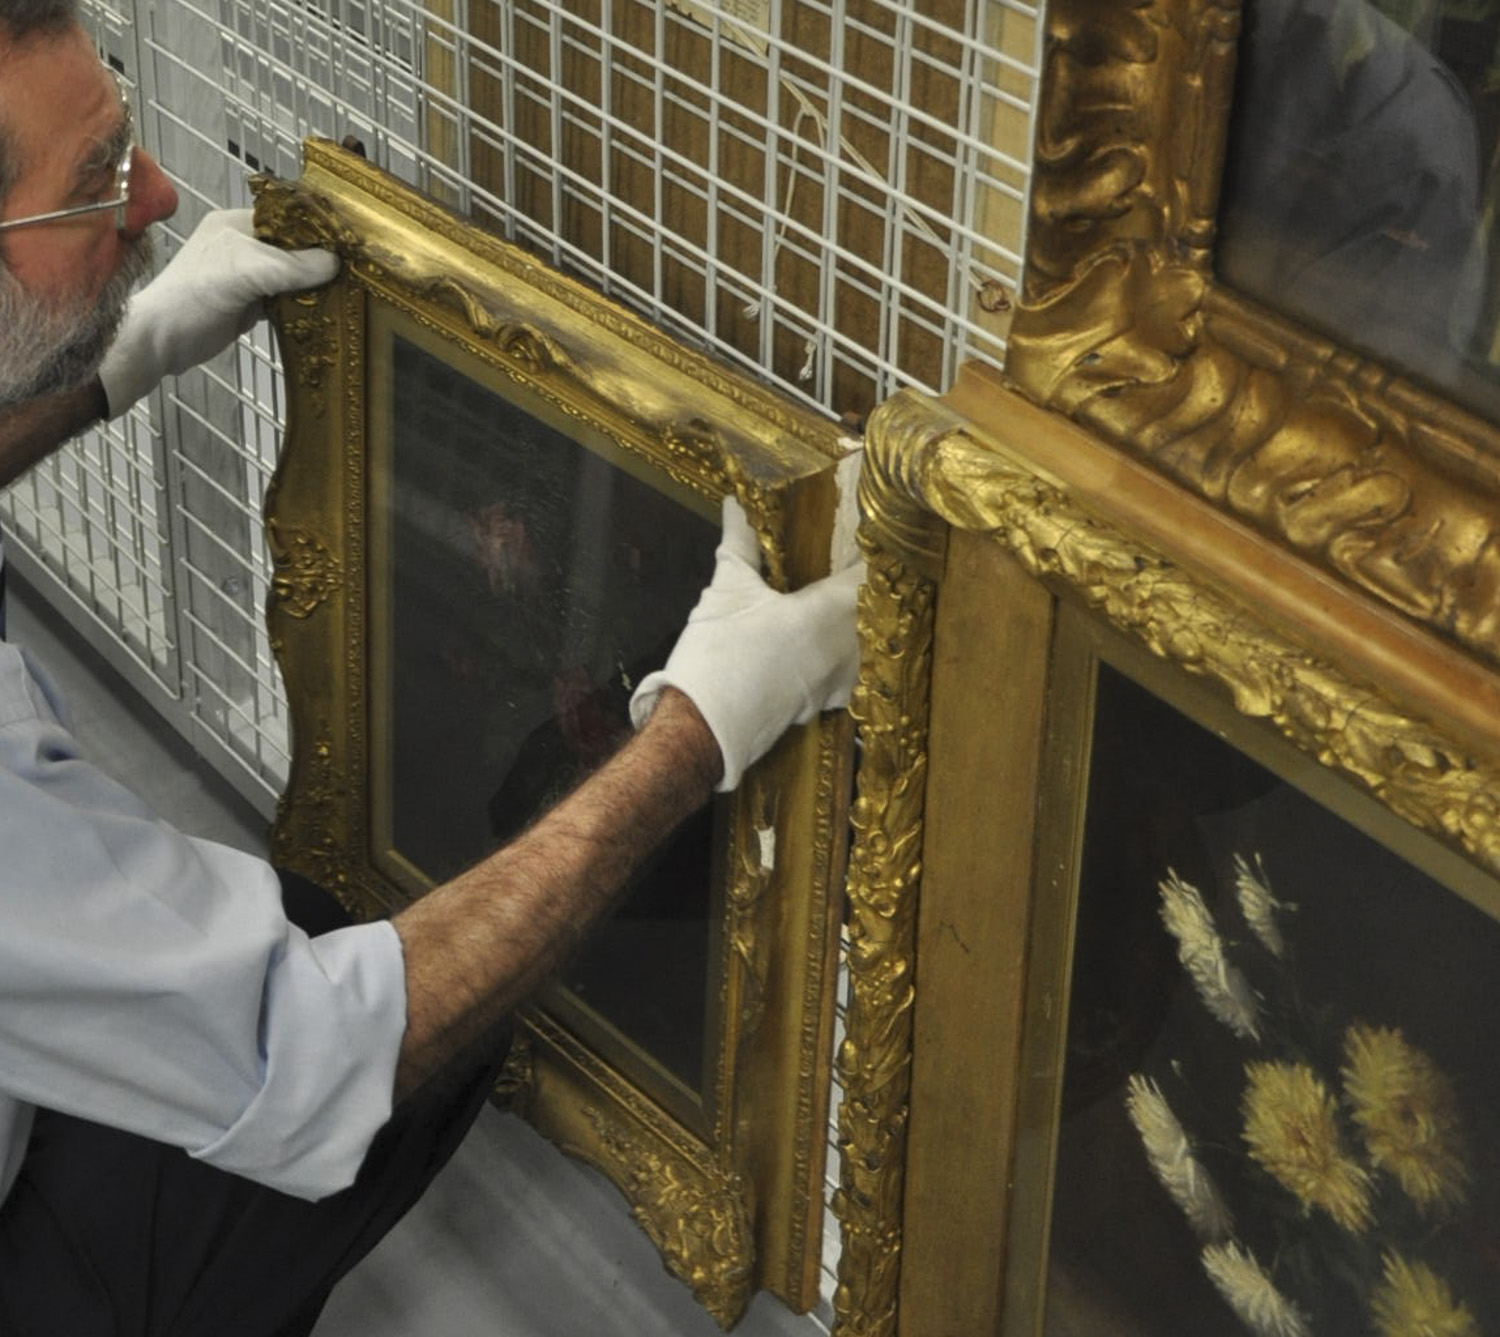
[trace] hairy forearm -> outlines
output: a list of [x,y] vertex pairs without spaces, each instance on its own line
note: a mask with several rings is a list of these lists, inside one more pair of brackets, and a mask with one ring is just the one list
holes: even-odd
[[107,402],[100,381],[95,377],[75,389],[9,406],[0,410],[0,486],[6,485],[65,442],[106,416],[108,411]]
[[668,689],[648,724],[605,766],[514,842],[397,915],[393,922],[401,938],[406,962],[408,1017],[397,1073],[397,1097],[402,1097],[480,1040],[556,969],[588,927],[611,908],[632,871],[673,828],[707,800],[723,766],[714,738],[688,698]]

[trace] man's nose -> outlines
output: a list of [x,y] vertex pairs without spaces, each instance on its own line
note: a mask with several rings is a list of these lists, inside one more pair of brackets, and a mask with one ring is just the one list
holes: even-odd
[[178,206],[178,192],[152,155],[137,147],[131,170],[130,197],[126,210],[126,219],[121,231],[131,237],[141,234],[153,223],[165,220],[174,214]]

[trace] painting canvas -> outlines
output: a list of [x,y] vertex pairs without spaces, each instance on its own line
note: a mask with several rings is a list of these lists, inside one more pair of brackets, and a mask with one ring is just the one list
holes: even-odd
[[1245,0],[1225,173],[1216,268],[1227,283],[1493,416],[1500,405],[1500,363],[1494,222],[1500,182],[1494,171],[1500,142],[1500,15],[1487,5],[1436,0]]
[[[384,838],[383,866],[419,890],[450,877],[517,834],[607,758],[630,733],[628,702],[635,683],[663,662],[712,569],[718,529],[711,505],[688,489],[649,476],[600,433],[579,435],[541,402],[485,386],[482,363],[461,368],[408,323],[390,330],[389,430],[375,433],[374,559],[390,576],[371,663],[386,733],[375,810]],[[622,908],[567,967],[566,989],[695,1094],[704,1086],[710,916],[722,903],[722,870],[715,866],[715,809],[691,818],[639,875]]]
[[1016,1328],[1054,1333],[1227,1334],[1272,1332],[1350,1334],[1490,1331],[1500,1322],[1500,1126],[1500,1077],[1492,1060],[1500,1025],[1490,986],[1500,962],[1500,885],[1433,842],[1391,839],[1395,821],[1374,803],[1325,791],[1342,813],[1285,777],[1319,778],[1277,747],[1242,750],[1247,731],[1211,705],[1201,721],[1106,658],[1095,659],[1082,842],[1076,856],[1066,1027],[1052,1062],[1058,1086],[1043,1322]]

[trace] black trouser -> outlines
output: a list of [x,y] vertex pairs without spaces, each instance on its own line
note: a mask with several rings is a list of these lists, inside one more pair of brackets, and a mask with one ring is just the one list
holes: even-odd
[[[299,1337],[310,1332],[333,1286],[400,1219],[455,1150],[485,1102],[502,1059],[500,1052],[485,1064],[431,1083],[402,1105],[375,1141],[353,1186],[318,1203],[308,1203],[197,1162],[178,1149],[68,1116],[40,1110],[20,1175],[0,1211],[0,1334],[11,1337]],[[315,914],[302,913],[288,894],[289,912],[301,923],[326,913],[311,901]]]

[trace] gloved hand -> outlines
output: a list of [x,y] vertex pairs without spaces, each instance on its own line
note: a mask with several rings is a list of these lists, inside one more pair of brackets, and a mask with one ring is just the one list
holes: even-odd
[[316,286],[331,280],[339,269],[338,257],[322,250],[286,251],[254,239],[251,209],[209,212],[161,274],[130,299],[119,333],[107,351],[99,371],[111,418],[119,416],[168,374],[178,374],[215,356],[262,317],[262,298],[286,291]]
[[855,625],[855,598],[865,570],[860,562],[788,595],[770,589],[759,574],[760,554],[756,536],[736,500],[727,497],[723,506],[723,530],[713,578],[702,594],[663,669],[646,676],[631,698],[631,717],[637,728],[647,720],[663,687],[674,687],[692,700],[719,744],[725,771],[716,789],[726,793],[738,784],[746,768],[762,756],[791,724],[807,722],[822,710],[846,705],[857,675],[858,653]]

